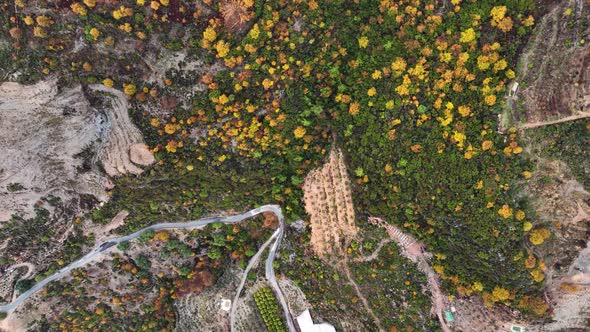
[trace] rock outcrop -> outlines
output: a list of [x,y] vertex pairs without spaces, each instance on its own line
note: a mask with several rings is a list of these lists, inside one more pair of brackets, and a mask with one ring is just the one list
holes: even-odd
[[110,93],[111,106],[99,111],[91,106],[80,85],[58,91],[57,80],[47,80],[29,86],[10,82],[0,84],[0,221],[6,221],[15,213],[28,217],[32,216],[35,202],[49,195],[59,197],[65,202],[76,200],[83,194],[92,195],[100,201],[108,200],[107,190],[113,185],[96,164],[99,159],[108,176],[117,176],[128,173],[137,174],[143,172],[139,166],[148,166],[155,161],[151,153],[146,147],[141,132],[130,122],[126,97],[122,92],[101,86],[92,86],[92,90]]

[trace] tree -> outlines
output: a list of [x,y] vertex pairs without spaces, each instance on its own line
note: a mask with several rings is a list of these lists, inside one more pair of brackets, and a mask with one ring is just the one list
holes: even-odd
[[147,243],[148,241],[152,239],[155,233],[153,230],[149,230],[143,233],[138,237],[138,241],[143,244]]
[[18,280],[15,285],[15,289],[20,293],[23,293],[30,289],[35,283],[33,279],[20,279],[22,280]]
[[140,269],[145,271],[149,270],[151,266],[151,262],[150,261],[147,257],[143,255],[139,255],[135,260],[137,265]]
[[210,259],[215,260],[221,258],[222,254],[221,249],[218,247],[211,247],[207,254]]
[[127,241],[123,241],[125,242],[122,242],[117,245],[117,249],[124,252],[128,250],[130,247],[130,243]]

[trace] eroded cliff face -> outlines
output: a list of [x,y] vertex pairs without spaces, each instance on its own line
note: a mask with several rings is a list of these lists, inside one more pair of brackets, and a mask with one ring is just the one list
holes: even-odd
[[[111,98],[113,102],[103,110],[97,110],[90,105],[80,85],[59,92],[56,80],[48,80],[29,86],[8,82],[0,85],[0,221],[6,221],[14,214],[31,217],[34,211],[34,205],[42,198],[50,195],[61,198],[64,203],[80,203],[80,195],[91,195],[100,201],[108,200],[107,191],[112,185],[107,175],[114,176],[129,173],[139,174],[143,170],[134,164],[148,165],[155,161],[145,146],[140,131],[130,122],[127,112],[127,104],[122,93],[112,93],[104,98]],[[98,161],[107,174],[102,171]]]

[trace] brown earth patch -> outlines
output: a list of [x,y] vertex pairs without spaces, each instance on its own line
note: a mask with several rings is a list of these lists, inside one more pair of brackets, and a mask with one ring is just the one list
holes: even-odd
[[248,1],[242,0],[222,0],[220,6],[223,19],[224,19],[224,24],[227,29],[232,32],[240,32],[244,31],[246,23],[251,20],[253,16],[249,9]]
[[310,215],[311,233],[311,245],[314,252],[323,259],[345,257],[347,244],[358,235],[358,229],[355,224],[355,213],[353,205],[349,178],[343,160],[342,154],[337,148],[333,148],[326,163],[322,168],[311,171],[306,177],[303,188],[304,192],[305,211]]
[[379,331],[384,331],[378,318],[371,308],[368,301],[353,278],[350,270],[346,249],[358,235],[358,229],[355,224],[355,214],[348,175],[341,151],[334,147],[331,151],[327,161],[322,168],[313,170],[306,176],[303,188],[304,192],[304,200],[306,212],[310,215],[311,233],[311,247],[315,254],[328,263],[345,274],[348,282],[353,288],[367,313],[375,323]]
[[214,275],[210,272],[206,270],[201,270],[203,271],[194,272],[190,278],[183,280],[177,280],[173,283],[177,289],[176,293],[178,297],[182,297],[191,294],[200,294],[205,288],[210,287],[215,284],[215,279]]
[[265,212],[263,213],[262,214],[263,218],[263,223],[262,227],[266,229],[273,229],[273,230],[277,228],[279,223],[277,216],[274,213],[270,212]]

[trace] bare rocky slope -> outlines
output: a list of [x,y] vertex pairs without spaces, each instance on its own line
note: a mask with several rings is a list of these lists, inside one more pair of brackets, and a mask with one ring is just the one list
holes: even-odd
[[145,165],[153,164],[154,158],[144,145],[141,133],[131,122],[128,115],[126,97],[119,91],[102,87],[93,87],[93,90],[109,92],[112,106],[100,111],[92,107],[86,98],[80,85],[59,91],[56,80],[48,80],[29,86],[8,82],[0,85],[0,166],[0,221],[6,221],[15,213],[28,217],[32,215],[35,202],[49,195],[60,197],[65,203],[82,194],[89,194],[104,202],[109,198],[105,191],[113,185],[96,164],[99,159],[108,175],[115,176],[127,173],[139,174],[143,170],[134,164]]
[[516,80],[520,83],[520,89],[515,97],[518,101],[513,107],[511,122],[521,123],[523,128],[533,128],[553,123],[557,123],[590,117],[590,45],[588,41],[590,34],[590,6],[583,0],[568,0],[555,5],[540,21],[535,29],[535,33],[521,57],[518,76]]

